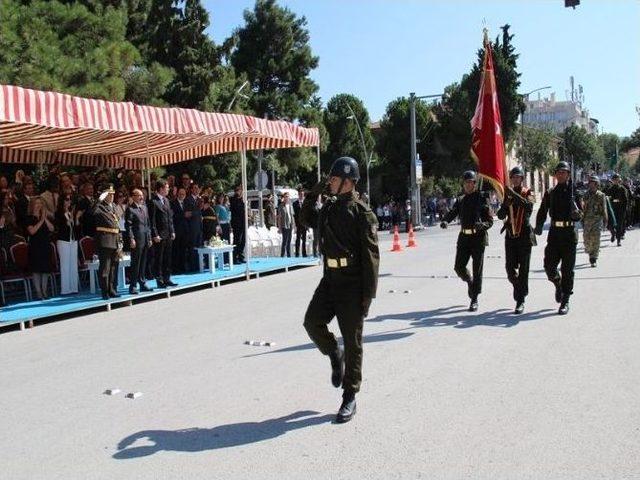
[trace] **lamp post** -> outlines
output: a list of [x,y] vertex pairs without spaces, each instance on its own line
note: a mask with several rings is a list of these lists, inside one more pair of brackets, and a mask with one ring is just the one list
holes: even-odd
[[[521,130],[521,140],[522,156],[521,160],[522,166],[526,173],[526,156],[524,134],[524,114],[526,110],[526,105],[523,105],[520,110]],[[551,86],[545,86],[533,90],[526,93],[520,94],[520,97],[528,100],[529,95],[536,92],[552,88]],[[532,176],[531,183],[531,188],[535,193],[535,182]],[[533,172],[530,173],[533,175]]]
[[250,98],[240,92],[250,83],[246,80],[237,90],[232,98],[232,99],[228,105],[226,111],[228,112],[230,111],[238,96],[242,96],[244,98]]
[[444,94],[435,94],[420,96],[416,96],[414,92],[409,93],[410,117],[411,151],[410,183],[412,212],[412,224],[416,227],[420,228],[421,224],[421,211],[420,190],[417,181],[416,171],[417,161],[416,117],[415,106],[417,100],[421,99],[440,98]]
[[349,110],[351,114],[347,118],[355,121],[359,134],[362,146],[364,157],[365,164],[366,168],[366,176],[367,188],[366,192],[367,196],[367,201],[370,202],[370,183],[369,170],[371,158],[367,153],[366,144],[364,138],[363,132],[361,128],[358,120],[352,108],[348,102],[346,102],[346,105]]

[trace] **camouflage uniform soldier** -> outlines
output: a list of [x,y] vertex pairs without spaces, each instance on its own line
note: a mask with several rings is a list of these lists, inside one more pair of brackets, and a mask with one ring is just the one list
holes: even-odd
[[589,180],[589,189],[582,199],[583,221],[583,236],[585,251],[589,256],[589,260],[592,267],[596,267],[600,246],[600,238],[603,225],[607,225],[608,221],[608,217],[606,201],[606,195],[602,192],[598,190],[599,184],[599,179],[596,175],[592,175]]

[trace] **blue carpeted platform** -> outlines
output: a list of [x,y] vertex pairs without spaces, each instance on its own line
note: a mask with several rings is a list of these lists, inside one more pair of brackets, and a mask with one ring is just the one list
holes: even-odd
[[[99,293],[93,294],[86,292],[71,296],[57,297],[42,301],[23,302],[8,305],[0,309],[0,327],[66,314],[96,308],[107,307],[113,304],[121,304],[147,297],[165,297],[172,292],[237,278],[244,278],[246,274],[246,264],[235,265],[232,270],[217,271],[213,273],[202,273],[171,276],[172,280],[179,285],[168,289],[156,289],[152,292],[147,292],[136,295],[128,295],[128,289],[120,290],[121,298],[107,300],[103,300]],[[318,265],[318,259],[310,257],[306,258],[291,258],[269,257],[267,258],[252,258],[249,263],[249,275],[254,277],[264,273],[285,270],[296,267]],[[150,281],[148,286],[155,287],[155,281]]]

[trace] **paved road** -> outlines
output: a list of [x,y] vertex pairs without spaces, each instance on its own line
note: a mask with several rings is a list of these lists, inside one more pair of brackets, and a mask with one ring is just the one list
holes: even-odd
[[[640,231],[630,231],[622,248],[604,245],[599,268],[589,269],[585,253],[579,254],[575,292],[568,317],[557,317],[552,285],[543,277],[541,245],[533,251],[530,295],[524,316],[511,316],[513,304],[503,268],[503,242],[494,226],[486,260],[484,289],[478,313],[467,313],[466,287],[452,273],[456,227],[446,231],[434,229],[418,234],[419,248],[397,254],[388,253],[391,241],[385,235],[379,294],[366,325],[364,380],[355,420],[345,425],[331,424],[341,393],[330,386],[328,360],[313,349],[300,323],[321,271],[310,268],[41,326],[26,332],[8,332],[0,335],[0,427],[1,477],[8,479],[95,479],[306,478],[551,479],[640,479],[640,324]],[[111,386],[145,394],[135,401],[101,394]],[[276,341],[276,347],[252,347],[242,344],[248,339]]]

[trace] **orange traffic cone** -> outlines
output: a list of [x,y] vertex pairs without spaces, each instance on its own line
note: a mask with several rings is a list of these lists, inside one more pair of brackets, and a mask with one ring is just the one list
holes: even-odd
[[411,247],[417,247],[417,243],[415,239],[415,235],[413,229],[413,227],[414,226],[410,225],[408,237],[408,242],[407,247],[413,248]]
[[400,237],[398,231],[398,227],[397,224],[394,228],[394,234],[392,247],[391,251],[394,252],[398,252],[402,251],[402,248],[400,242]]

